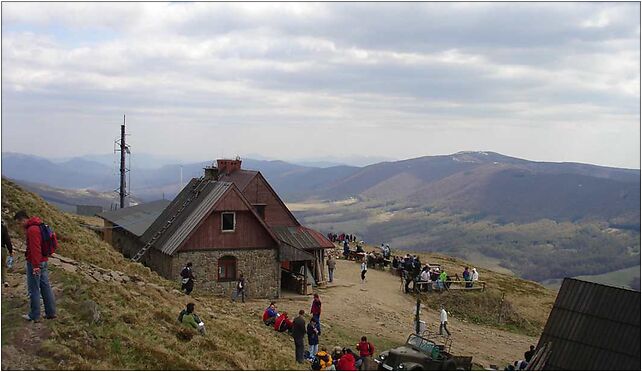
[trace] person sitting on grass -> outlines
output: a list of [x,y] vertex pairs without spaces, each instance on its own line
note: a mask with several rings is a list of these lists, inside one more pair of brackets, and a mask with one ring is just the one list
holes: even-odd
[[320,351],[316,354],[316,356],[319,360],[319,370],[331,371],[335,371],[336,369],[331,356],[327,351],[326,346],[322,346]]
[[337,364],[337,370],[342,371],[355,371],[357,370],[355,364],[356,361],[353,353],[351,349],[347,348],[349,349],[344,349],[343,354],[340,358]]
[[263,322],[267,325],[273,325],[276,319],[279,315],[276,309],[276,306],[274,302],[271,302],[269,306],[265,309],[263,316]]
[[188,303],[185,309],[182,310],[178,317],[178,321],[183,325],[194,329],[198,331],[202,334],[205,334],[205,328],[204,324],[200,318],[194,313],[195,307],[195,303]]
[[284,332],[286,331],[291,332],[292,326],[292,322],[288,317],[288,312],[284,312],[276,318],[274,325],[274,329],[279,332]]

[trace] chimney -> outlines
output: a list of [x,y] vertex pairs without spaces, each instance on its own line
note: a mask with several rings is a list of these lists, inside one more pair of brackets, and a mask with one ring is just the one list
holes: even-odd
[[228,175],[233,173],[236,171],[241,169],[241,165],[242,161],[239,157],[235,157],[237,158],[233,160],[229,159],[218,159],[217,162],[218,171]]
[[207,166],[204,168],[204,177],[205,179],[218,180],[219,168],[216,167],[212,165],[211,166]]

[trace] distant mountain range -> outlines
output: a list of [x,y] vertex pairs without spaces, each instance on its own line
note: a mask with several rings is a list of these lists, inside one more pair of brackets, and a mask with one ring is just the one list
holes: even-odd
[[[293,164],[276,160],[243,159],[243,168],[260,170],[281,196],[287,201],[318,200],[339,200],[354,196],[363,200],[402,201],[420,206],[476,213],[482,216],[495,216],[501,220],[521,222],[543,218],[574,221],[585,219],[605,220],[615,223],[640,225],[640,170],[604,167],[577,163],[534,162],[490,152],[460,152],[452,155],[429,156],[399,161],[383,162],[363,167],[335,166],[323,168]],[[117,187],[118,177],[114,167],[100,162],[79,157],[57,162],[30,155],[11,153],[2,153],[2,175],[13,179],[68,189],[90,189],[103,192],[113,191]],[[133,167],[131,174],[131,194],[142,200],[171,198],[180,190],[180,175],[182,166],[183,184],[202,173],[202,169],[209,161],[179,165],[166,165],[156,168]]]

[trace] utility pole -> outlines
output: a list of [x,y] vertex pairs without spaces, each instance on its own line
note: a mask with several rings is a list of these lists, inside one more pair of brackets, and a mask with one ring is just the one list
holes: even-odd
[[418,336],[420,333],[420,311],[421,301],[419,297],[417,295],[416,304],[415,323],[415,332]]
[[125,130],[125,115],[123,115],[123,123],[121,126],[120,154],[120,187],[119,191],[120,203],[120,208],[125,208],[126,184],[126,176],[125,159],[126,153]]

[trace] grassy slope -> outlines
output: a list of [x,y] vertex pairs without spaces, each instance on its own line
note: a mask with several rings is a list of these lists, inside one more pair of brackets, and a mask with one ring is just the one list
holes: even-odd
[[[39,364],[48,369],[279,369],[297,369],[292,360],[293,344],[288,336],[274,332],[260,323],[256,309],[259,304],[231,304],[225,300],[197,294],[191,298],[174,292],[157,290],[148,286],[140,287],[136,284],[89,283],[83,275],[52,269],[52,284],[56,288],[59,317],[57,321],[44,323],[48,329],[40,350],[31,350],[40,359]],[[64,256],[91,263],[107,269],[117,270],[167,288],[176,288],[177,284],[165,280],[141,265],[130,262],[91,232],[80,227],[78,218],[59,212],[35,195],[22,190],[14,184],[2,179],[2,216],[7,222],[18,209],[25,209],[31,214],[40,216],[54,227],[60,239],[59,253]],[[26,310],[26,301],[3,299],[3,356],[5,347],[17,347],[10,344],[31,326],[17,318]],[[197,311],[205,320],[209,333],[203,337],[196,336],[190,342],[180,340],[177,336],[181,331],[175,321],[178,312],[190,300],[196,303]],[[97,324],[89,324],[83,314],[86,300],[96,301],[103,320]],[[21,231],[16,225],[9,225],[12,234]]]

